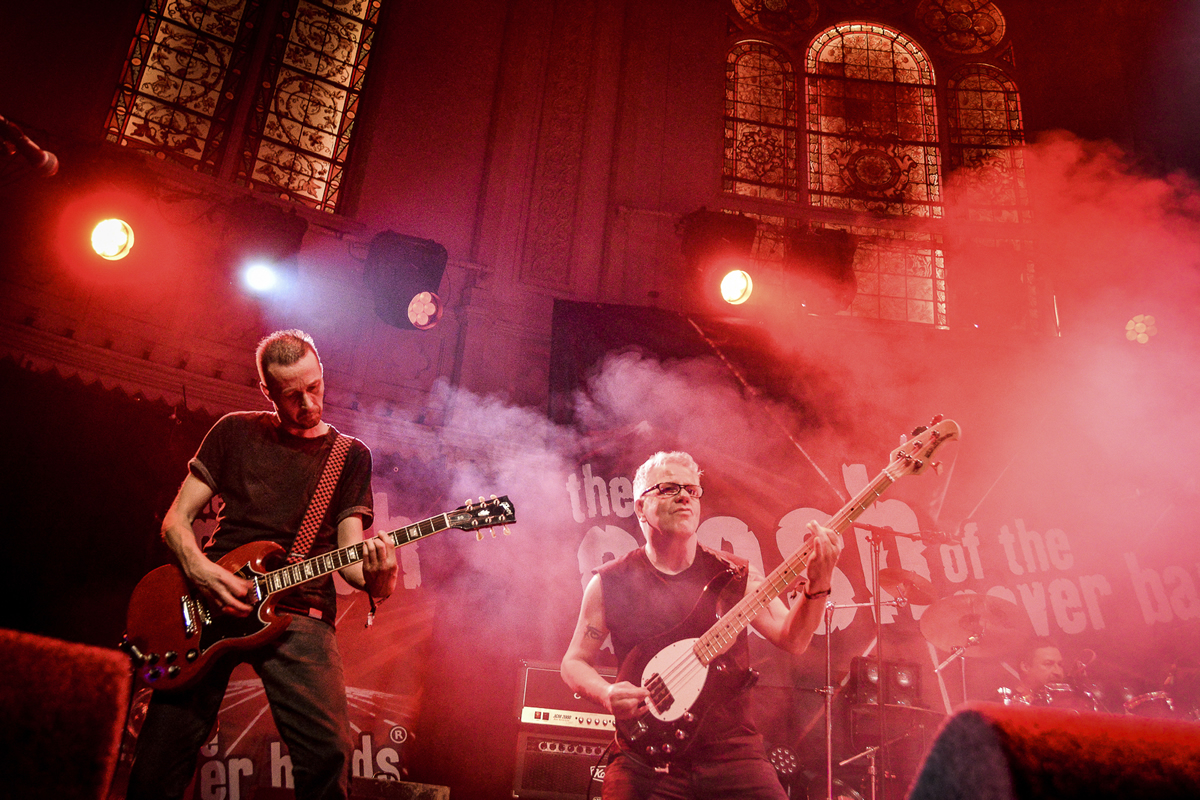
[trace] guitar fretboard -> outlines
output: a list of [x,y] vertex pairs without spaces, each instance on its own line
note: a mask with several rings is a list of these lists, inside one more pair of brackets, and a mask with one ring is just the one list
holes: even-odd
[[[364,545],[360,542],[263,574],[258,581],[265,591],[261,592],[263,596],[281,591],[355,564],[363,559]],[[452,512],[433,517],[384,534],[392,540],[394,547],[399,547],[439,531],[473,522],[471,513],[456,513]]]
[[[700,662],[706,665],[728,650],[742,630],[766,608],[772,600],[778,596],[800,576],[812,554],[813,546],[811,538],[772,571],[755,591],[745,596],[694,643],[693,650]],[[844,507],[827,522],[825,526],[840,534],[872,504],[895,480],[890,471],[897,467],[894,461],[871,481]]]

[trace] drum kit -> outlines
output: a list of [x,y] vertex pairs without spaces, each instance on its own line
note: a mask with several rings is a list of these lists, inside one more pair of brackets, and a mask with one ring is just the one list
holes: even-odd
[[[895,598],[887,602],[876,598],[873,603],[826,604],[826,631],[830,631],[834,609],[874,605],[879,620],[879,606],[926,606],[919,622],[920,635],[939,652],[949,655],[933,669],[939,674],[957,660],[962,681],[962,697],[967,699],[967,660],[999,662],[1013,657],[1036,635],[1027,613],[1012,601],[991,595],[960,594],[937,598],[931,581],[903,568],[877,569],[878,587]],[[1096,681],[1087,671],[1096,654],[1086,651],[1088,658],[1076,662],[1064,682],[1046,684],[1034,690],[999,689],[997,700],[1005,704],[1064,709],[1078,713],[1093,712],[1125,714],[1142,717],[1200,720],[1200,668],[1173,666],[1160,691],[1139,691],[1139,678],[1110,669],[1115,676]],[[890,703],[882,697],[883,705],[873,705],[878,711],[879,735],[874,746],[837,763],[841,766],[869,758],[870,793],[873,798],[880,783],[874,761],[880,750],[917,733],[935,732],[945,715],[938,711]],[[832,727],[832,665],[827,647],[826,666],[826,697],[827,797],[844,797],[834,784]]]

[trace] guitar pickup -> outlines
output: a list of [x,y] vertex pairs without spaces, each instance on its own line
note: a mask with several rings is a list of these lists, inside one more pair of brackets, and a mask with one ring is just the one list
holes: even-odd
[[185,595],[180,598],[181,604],[181,613],[186,636],[190,638],[198,634],[201,625],[211,623],[211,619],[205,606],[192,595]]
[[658,712],[663,713],[672,707],[674,699],[673,696],[663,680],[656,672],[647,681],[645,687],[650,693],[650,701]]

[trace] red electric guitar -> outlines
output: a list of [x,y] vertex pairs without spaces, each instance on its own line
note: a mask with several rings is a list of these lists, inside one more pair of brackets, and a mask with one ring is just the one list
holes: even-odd
[[[732,569],[716,577],[706,586],[695,608],[679,626],[635,646],[623,663],[617,678],[643,687],[650,692],[649,711],[640,718],[617,721],[617,734],[626,750],[639,759],[661,770],[687,751],[709,708],[746,688],[753,680],[753,674],[736,666],[726,654],[744,628],[800,576],[812,554],[811,539],[774,569],[756,590],[745,595],[713,624],[721,594],[736,575]],[[960,437],[957,423],[937,417],[929,428],[918,428],[910,439],[892,452],[890,464],[825,524],[840,534],[901,476],[920,473],[931,464],[930,458],[942,444]]]
[[[292,620],[288,615],[276,615],[273,595],[360,561],[364,555],[361,542],[278,568],[268,566],[283,563],[284,549],[272,542],[254,542],[237,548],[219,560],[219,564],[251,582],[250,603],[255,609],[246,617],[228,616],[210,608],[205,597],[195,590],[178,567],[169,564],[153,570],[140,581],[131,597],[122,647],[133,657],[137,676],[147,685],[158,690],[186,687],[205,673],[215,658],[227,650],[253,648],[280,635]],[[515,522],[515,509],[507,496],[472,504],[387,533],[396,548],[449,528],[471,531]]]

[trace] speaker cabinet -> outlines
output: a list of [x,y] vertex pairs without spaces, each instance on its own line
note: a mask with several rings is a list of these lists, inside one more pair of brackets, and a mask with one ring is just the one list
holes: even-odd
[[607,752],[613,736],[587,736],[537,731],[523,731],[518,734],[517,759],[513,795],[524,800],[599,800]]

